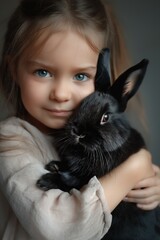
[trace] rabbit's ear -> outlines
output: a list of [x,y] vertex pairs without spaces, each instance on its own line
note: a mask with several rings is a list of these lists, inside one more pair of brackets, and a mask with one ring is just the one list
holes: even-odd
[[136,93],[138,89],[141,84],[145,74],[147,67],[149,61],[147,59],[143,59],[142,61],[130,68],[120,75],[117,80],[116,80],[112,86],[109,91],[113,97],[114,96],[117,99],[120,105],[121,109],[121,111],[124,111],[126,108],[128,100]]
[[97,66],[97,70],[95,78],[95,90],[102,92],[107,92],[109,87],[110,87],[110,69],[110,52],[108,48],[105,48],[104,50],[103,48],[99,55]]

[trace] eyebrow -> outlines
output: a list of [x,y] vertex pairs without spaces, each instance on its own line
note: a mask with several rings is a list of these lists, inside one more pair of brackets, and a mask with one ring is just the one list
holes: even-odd
[[77,67],[77,70],[80,71],[92,70],[96,70],[97,67],[93,66],[87,66],[83,67],[84,66],[80,67]]
[[[56,66],[52,65],[46,64],[40,61],[36,60],[29,60],[28,59],[27,64],[31,64],[40,65],[47,68],[53,68]],[[76,71],[78,70],[79,71],[94,70],[98,69],[97,68],[97,66],[88,65],[86,64],[85,66],[81,66],[75,67]]]

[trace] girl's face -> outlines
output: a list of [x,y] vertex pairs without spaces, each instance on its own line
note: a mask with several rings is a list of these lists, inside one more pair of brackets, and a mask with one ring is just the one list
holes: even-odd
[[[65,32],[60,32],[52,34],[43,45],[39,51],[34,55],[34,47],[32,47],[32,57],[27,54],[27,51],[20,57],[17,68],[16,74],[17,82],[20,88],[22,101],[29,115],[28,120],[42,131],[47,131],[51,128],[57,129],[63,127],[68,118],[79,104],[81,100],[94,91],[94,82],[98,57],[98,53],[95,53],[83,38],[75,32],[71,31],[67,31]],[[95,38],[94,34],[93,38]]]

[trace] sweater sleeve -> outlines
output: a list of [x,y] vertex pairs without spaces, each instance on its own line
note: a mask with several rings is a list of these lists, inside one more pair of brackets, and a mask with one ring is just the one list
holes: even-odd
[[[13,138],[1,145],[5,146],[5,149],[13,149],[3,152],[1,150],[0,157],[0,186],[20,223],[27,233],[34,239],[39,240],[74,240],[96,240],[101,239],[108,230],[111,224],[112,217],[107,205],[101,185],[95,176],[92,178],[87,185],[80,190],[72,189],[70,193],[64,192],[58,189],[54,189],[44,192],[36,187],[36,182],[40,177],[40,176],[48,171],[44,169],[43,159],[42,155],[38,153],[39,149],[37,147],[37,154],[26,147],[25,141],[18,141]],[[5,135],[5,126],[0,131],[3,136]]]

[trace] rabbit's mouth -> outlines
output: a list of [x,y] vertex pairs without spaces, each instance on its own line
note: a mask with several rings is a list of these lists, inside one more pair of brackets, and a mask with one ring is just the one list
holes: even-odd
[[86,135],[78,133],[77,129],[75,127],[73,130],[72,128],[71,134],[74,138],[77,144],[78,143],[81,141],[79,140],[85,138]]
[[81,141],[79,140],[85,138],[85,135],[78,135],[80,136],[76,135],[75,137],[76,143],[79,143]]

